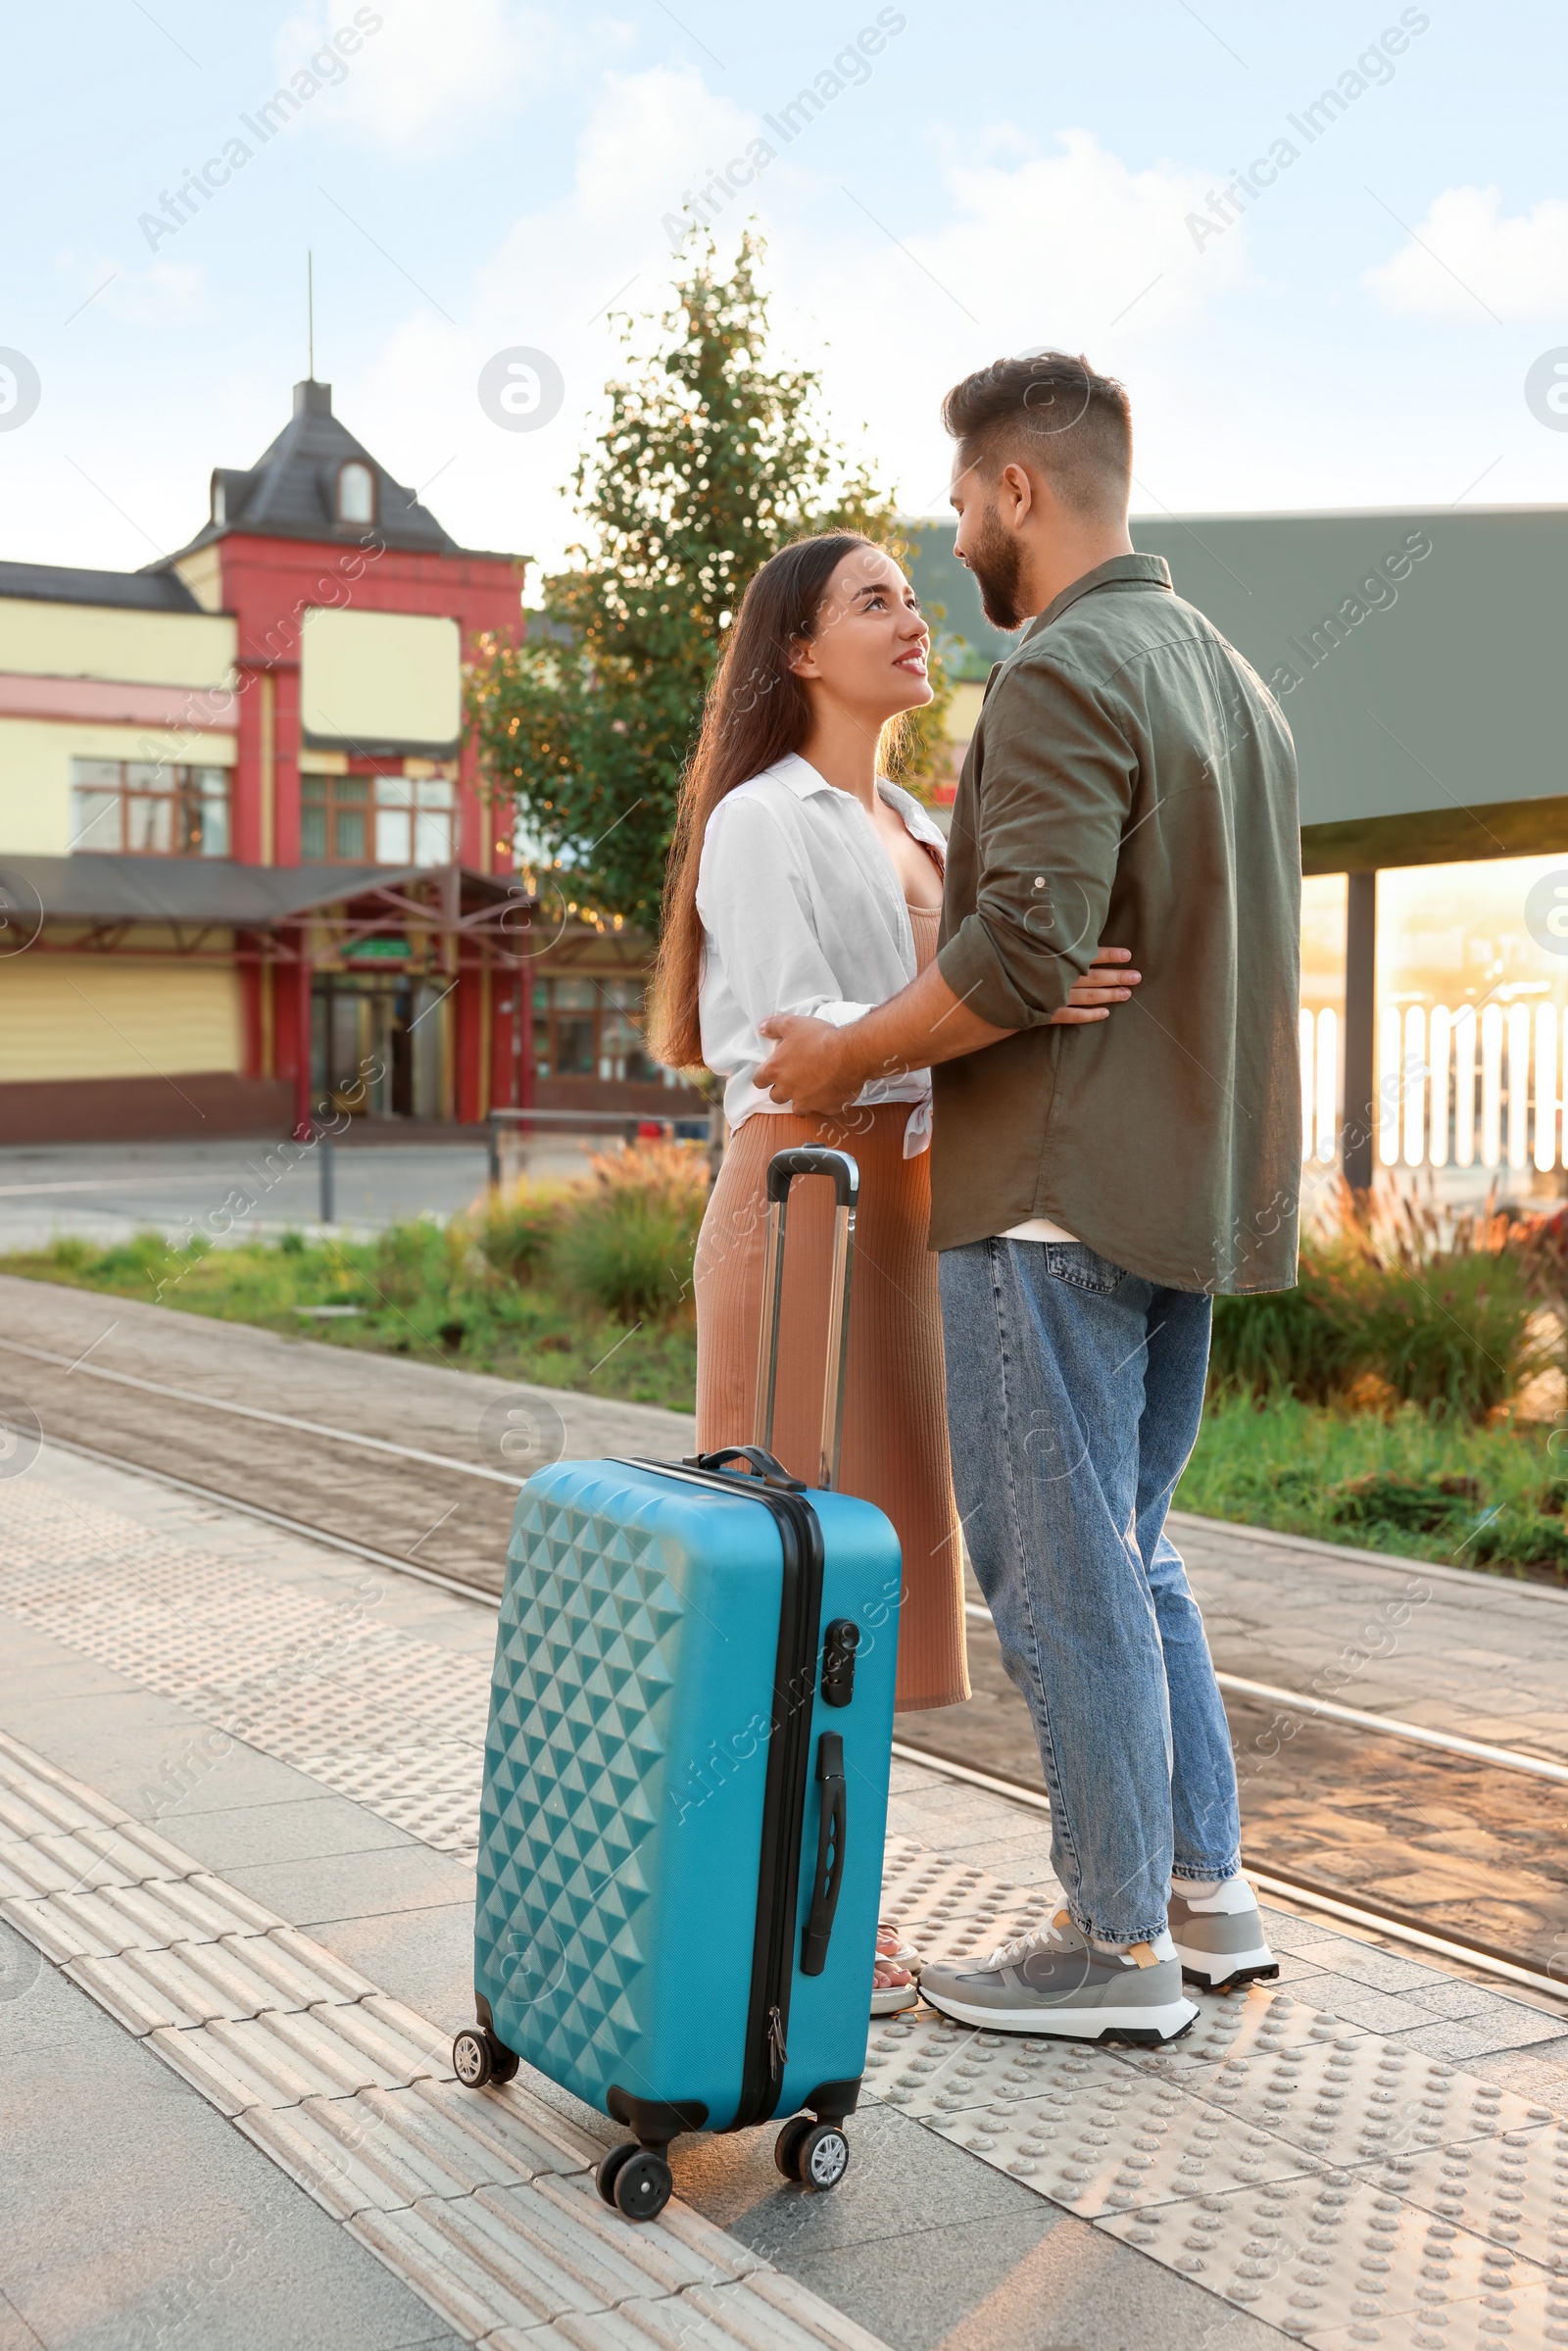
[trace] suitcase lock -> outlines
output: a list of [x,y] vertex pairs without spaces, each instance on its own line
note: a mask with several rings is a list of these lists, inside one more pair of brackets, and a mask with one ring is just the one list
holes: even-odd
[[824,1704],[835,1707],[846,1707],[853,1700],[856,1655],[859,1641],[859,1629],[853,1620],[841,1618],[831,1622],[826,1630],[820,1691]]

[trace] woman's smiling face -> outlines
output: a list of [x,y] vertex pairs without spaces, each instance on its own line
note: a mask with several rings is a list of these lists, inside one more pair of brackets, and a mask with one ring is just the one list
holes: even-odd
[[859,546],[845,557],[834,572],[817,613],[813,636],[798,643],[790,665],[809,689],[855,711],[867,725],[878,727],[895,714],[928,704],[934,697],[927,673],[931,636],[912,589],[898,564],[880,550]]

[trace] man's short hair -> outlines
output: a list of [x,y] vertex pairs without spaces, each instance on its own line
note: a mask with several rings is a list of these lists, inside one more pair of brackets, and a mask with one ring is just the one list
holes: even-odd
[[1130,489],[1132,453],[1131,410],[1127,392],[1118,380],[1096,373],[1085,358],[1051,351],[997,360],[952,388],[942,406],[943,422],[965,459],[993,476],[1009,462],[1023,463],[1051,475],[1060,497],[1069,506],[1091,514],[1124,506]]

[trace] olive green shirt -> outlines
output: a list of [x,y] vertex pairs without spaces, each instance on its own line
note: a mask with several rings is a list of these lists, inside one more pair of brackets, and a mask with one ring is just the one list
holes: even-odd
[[[1255,673],[1201,613],[1175,595],[1162,558],[1130,554],[1102,564],[1059,594],[992,675],[958,786],[951,834],[939,961],[947,985],[989,1024],[1017,1034],[935,1069],[931,1246],[946,1250],[1047,1217],[1121,1267],[1166,1287],[1225,1293],[1282,1289],[1296,1282],[1300,1113],[1298,1039],[1300,872],[1296,756],[1284,714]],[[1048,1027],[1101,945],[1129,947],[1143,984],[1101,1024]]]

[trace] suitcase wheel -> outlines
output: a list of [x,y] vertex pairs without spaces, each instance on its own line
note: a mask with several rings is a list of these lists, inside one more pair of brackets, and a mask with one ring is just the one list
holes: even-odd
[[514,2079],[518,2070],[520,2059],[482,2027],[461,2032],[454,2040],[452,2056],[454,2071],[465,2087],[479,2088],[492,2083],[503,2084]]
[[812,2121],[809,2117],[800,2117],[785,2126],[775,2144],[775,2163],[783,2176],[815,2192],[827,2192],[836,2187],[845,2176],[851,2155],[847,2138],[837,2124]]
[[612,2208],[615,2204],[614,2185],[615,2175],[625,2160],[638,2151],[637,2142],[628,2140],[610,2149],[597,2166],[595,2176],[598,2191],[604,2201]]
[[631,2222],[647,2222],[656,2219],[671,2197],[673,2181],[669,2166],[661,2154],[630,2141],[611,2150],[601,2161],[595,2177],[601,2196]]

